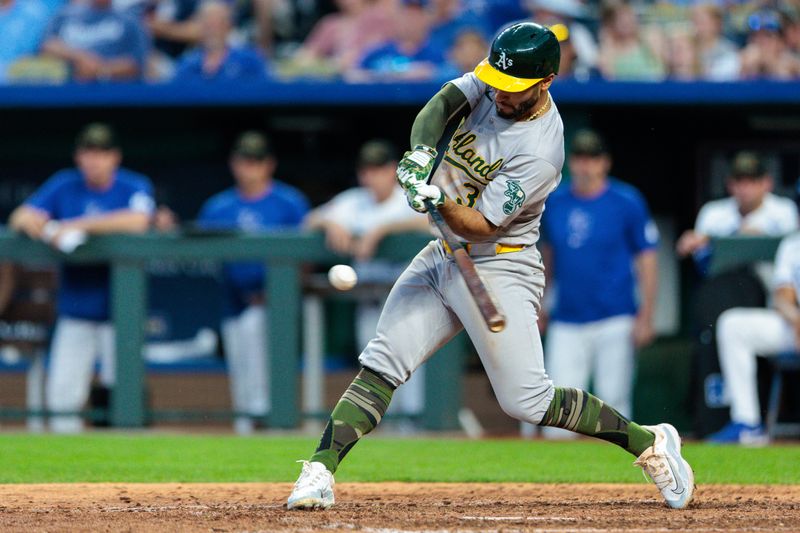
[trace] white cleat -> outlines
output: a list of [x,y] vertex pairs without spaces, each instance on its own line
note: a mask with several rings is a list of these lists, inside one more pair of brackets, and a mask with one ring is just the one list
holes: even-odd
[[288,499],[287,504],[287,509],[329,509],[334,503],[334,477],[321,462],[297,461],[303,463],[301,474],[295,484],[292,492]]
[[641,467],[659,489],[666,502],[671,508],[680,509],[686,508],[692,500],[695,487],[693,471],[690,466],[680,455],[681,441],[676,429],[670,424],[663,423],[656,426],[642,426],[655,434],[655,443],[641,454],[634,464]]

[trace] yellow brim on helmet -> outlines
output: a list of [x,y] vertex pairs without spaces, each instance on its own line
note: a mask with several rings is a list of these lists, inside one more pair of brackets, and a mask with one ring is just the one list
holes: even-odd
[[524,78],[517,78],[504,73],[496,69],[488,62],[488,57],[476,66],[474,73],[479,79],[488,85],[496,89],[508,92],[521,92],[531,87],[543,78],[530,79]]

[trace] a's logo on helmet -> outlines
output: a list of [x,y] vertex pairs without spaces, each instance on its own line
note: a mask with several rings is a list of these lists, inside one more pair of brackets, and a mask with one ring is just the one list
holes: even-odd
[[495,63],[497,66],[503,70],[507,70],[507,68],[513,65],[513,60],[510,58],[508,58],[505,51],[502,51],[498,59]]

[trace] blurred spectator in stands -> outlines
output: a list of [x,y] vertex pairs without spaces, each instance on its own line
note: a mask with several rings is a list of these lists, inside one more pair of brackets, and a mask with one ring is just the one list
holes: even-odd
[[[238,434],[250,434],[270,410],[269,381],[269,367],[266,336],[267,311],[263,297],[265,273],[263,261],[228,263],[223,268],[224,284],[226,295],[222,333],[228,367],[233,409],[237,414],[233,427]],[[268,139],[260,132],[250,131],[242,134],[236,141],[230,157],[230,166],[236,185],[213,196],[205,202],[198,217],[198,225],[208,229],[226,229],[250,232],[263,232],[300,225],[309,208],[308,200],[300,191],[275,179],[274,174],[277,162]],[[280,306],[276,305],[275,312],[280,312]]]
[[149,39],[142,27],[136,20],[116,12],[111,7],[111,0],[88,0],[87,4],[79,3],[69,4],[57,14],[48,30],[41,50],[43,54],[61,59],[70,65],[73,79],[80,81],[123,81],[139,79],[143,76],[149,45]]
[[667,34],[667,65],[668,77],[673,80],[684,81],[692,81],[698,78],[699,62],[696,46],[691,34],[686,28],[672,28]]
[[798,226],[798,214],[797,207],[791,199],[780,197],[772,194],[773,180],[767,171],[760,157],[753,152],[744,151],[737,153],[732,163],[730,175],[726,182],[729,197],[708,202],[700,210],[694,228],[683,233],[676,244],[676,252],[683,257],[692,255],[702,271],[706,272],[711,254],[710,240],[714,237],[724,237],[742,234],[747,235],[763,235],[780,236],[796,230]]
[[600,49],[598,64],[603,77],[610,80],[623,81],[658,81],[663,79],[666,74],[664,41],[660,34],[654,30],[646,32],[641,29],[637,15],[632,6],[619,0],[611,0],[602,7],[600,38]]
[[489,37],[493,37],[500,29],[514,22],[526,18],[529,14],[523,5],[523,0],[461,0],[464,7],[467,11],[474,13],[480,18],[484,19],[490,31]]
[[198,16],[201,29],[201,43],[196,49],[186,52],[176,68],[175,80],[183,82],[208,81],[225,81],[238,80],[257,81],[265,79],[267,75],[266,59],[257,50],[244,46],[234,46],[230,44],[230,35],[232,27],[231,9],[228,4],[220,0],[211,0],[203,3]]
[[394,35],[395,23],[393,12],[374,0],[336,0],[337,12],[329,14],[320,19],[293,58],[292,74],[338,74],[349,70],[354,67],[365,52],[386,41]]
[[799,281],[797,274],[800,269],[800,236],[793,235],[783,239],[776,254],[773,287],[773,298],[771,308],[732,308],[721,314],[717,324],[717,345],[724,386],[731,403],[729,423],[709,437],[708,441],[724,444],[765,444],[768,439],[762,423],[758,390],[757,367],[757,356],[771,356],[800,349],[800,311],[798,307]]
[[458,35],[453,45],[447,52],[447,61],[442,65],[437,74],[437,78],[448,81],[461,76],[465,73],[473,71],[476,65],[482,61],[486,56],[489,45],[481,33],[470,30],[466,30]]
[[738,79],[741,70],[738,46],[723,36],[723,12],[721,8],[712,4],[699,4],[692,9],[692,20],[694,28],[694,35],[697,48],[698,60],[698,75],[700,79],[712,81],[733,81]]
[[111,3],[114,10],[118,12],[137,19],[141,18],[147,10],[152,9],[158,2],[158,0],[111,0]]
[[762,10],[754,13],[748,17],[747,22],[749,33],[746,47],[741,51],[741,77],[745,79],[761,78],[772,79],[791,79],[800,77],[800,60],[793,55],[784,39],[781,19],[778,12],[771,10]]
[[433,79],[437,69],[444,60],[444,51],[430,40],[430,19],[424,7],[424,0],[403,0],[403,5],[399,12],[398,19],[404,22],[395,26],[394,38],[366,53],[355,69],[347,73],[346,80],[360,82],[367,81],[421,81]]
[[252,0],[252,19],[249,42],[254,42],[267,57],[273,57],[276,53],[276,41],[281,39],[290,40],[296,30],[292,18],[296,10],[293,2],[289,0]]
[[[71,252],[85,240],[87,234],[138,233],[147,231],[154,206],[151,183],[146,177],[120,167],[122,155],[112,130],[106,124],[89,124],[78,137],[74,156],[77,168],[59,171],[50,178],[22,205],[11,214],[9,224],[12,229],[25,233],[32,238],[44,240],[65,253]],[[51,346],[49,371],[46,389],[46,405],[51,414],[50,427],[54,432],[79,432],[82,428],[82,419],[75,414],[83,408],[88,398],[96,358],[101,360],[99,381],[105,387],[113,386],[116,377],[113,327],[109,320],[109,270],[107,266],[63,265],[61,271],[58,299],[58,318]]]
[[151,57],[151,77],[158,79],[165,79],[172,76],[174,68],[174,62],[191,47],[200,42],[201,36],[201,29],[199,20],[195,16],[200,4],[200,0],[165,0],[149,6],[144,12],[143,19],[154,41],[153,53]]
[[479,33],[486,39],[492,37],[492,30],[485,19],[465,7],[463,0],[430,0],[428,8],[431,20],[430,40],[442,49],[447,50],[451,48],[460,34],[468,30]]
[[559,24],[566,26],[568,33],[566,40],[562,40],[561,63],[558,76],[574,75],[577,79],[586,80],[596,72],[598,60],[598,45],[592,33],[586,26],[577,20],[587,16],[587,7],[578,0],[524,0],[524,4],[529,10],[531,14],[531,20],[549,27]]
[[787,47],[795,59],[800,60],[800,3],[794,8],[787,7],[781,12],[784,36]]
[[7,70],[10,65],[21,58],[32,56],[38,52],[42,37],[49,21],[50,11],[38,0],[0,0],[0,83],[5,83]]
[[[375,337],[380,315],[388,290],[406,266],[407,262],[398,263],[373,257],[379,244],[387,235],[412,231],[429,232],[427,217],[408,209],[404,194],[396,179],[398,156],[396,149],[387,141],[373,140],[364,144],[359,153],[357,170],[358,186],[341,192],[328,202],[312,211],[305,224],[309,229],[322,229],[325,233],[327,246],[337,253],[355,257],[354,267],[358,274],[359,286],[376,284],[384,288],[359,303],[356,312],[356,334],[359,351],[364,349],[369,341]],[[424,405],[424,376],[415,374],[412,379],[396,391],[389,412],[394,414],[420,415]]]

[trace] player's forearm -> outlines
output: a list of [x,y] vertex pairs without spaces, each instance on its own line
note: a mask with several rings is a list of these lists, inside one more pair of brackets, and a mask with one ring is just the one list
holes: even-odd
[[800,323],[800,310],[796,302],[796,291],[791,287],[780,287],[775,291],[773,301],[773,306],[779,314],[791,324],[795,325]]
[[640,296],[639,316],[651,320],[654,314],[655,308],[655,303],[658,287],[658,275],[657,254],[655,250],[649,250],[639,254],[636,259],[636,267]]
[[439,207],[439,211],[445,219],[452,230],[457,234],[471,241],[479,242],[491,239],[497,231],[497,227],[489,221],[477,210],[458,204],[451,200],[447,199],[443,205]]
[[49,216],[44,212],[25,205],[16,208],[9,217],[9,225],[12,230],[25,233],[33,238],[39,238],[44,225],[49,220]]
[[150,215],[142,212],[127,210],[121,210],[101,215],[82,217],[65,221],[62,223],[65,225],[75,229],[79,229],[91,234],[126,233],[142,233],[148,230],[150,219]]
[[424,106],[417,116],[412,127],[410,139],[412,147],[421,144],[435,148],[443,134],[449,120],[469,104],[460,89],[448,83]]

